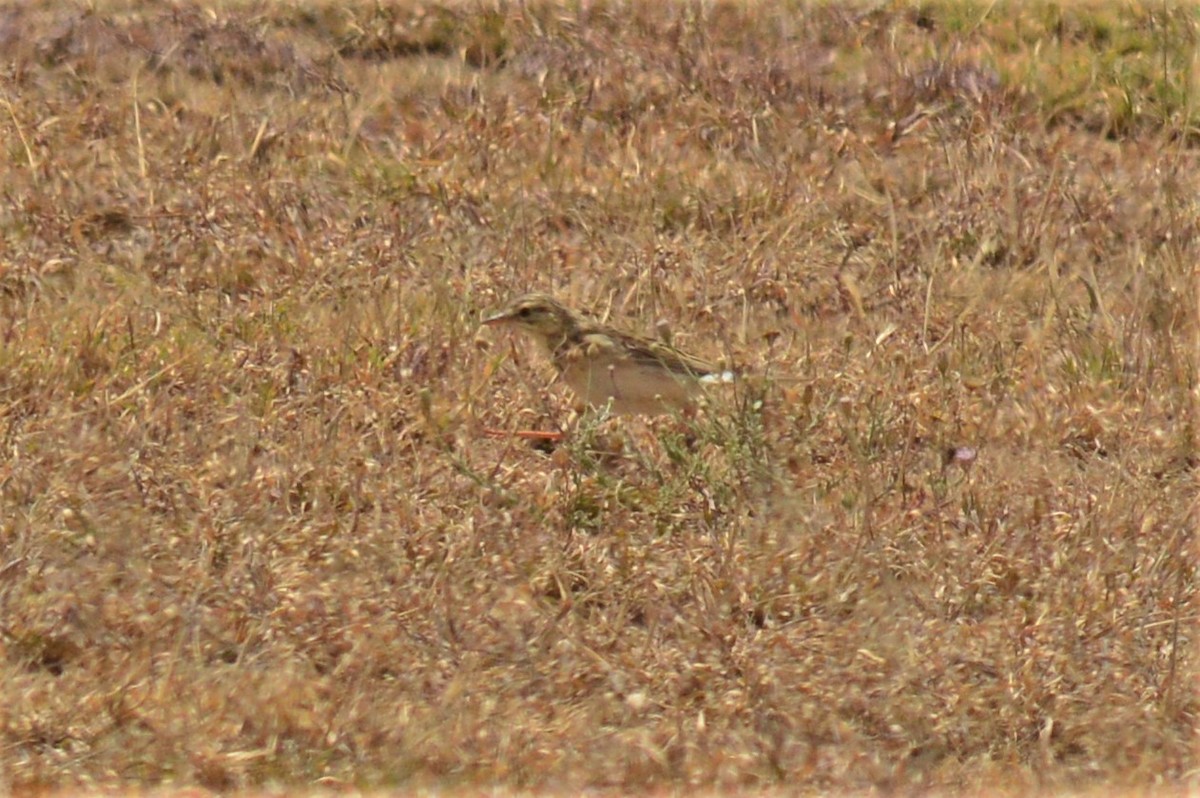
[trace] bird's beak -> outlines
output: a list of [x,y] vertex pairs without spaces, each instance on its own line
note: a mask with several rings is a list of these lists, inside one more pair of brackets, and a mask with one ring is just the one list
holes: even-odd
[[505,322],[511,317],[508,313],[501,312],[482,318],[481,325],[485,326],[489,326]]

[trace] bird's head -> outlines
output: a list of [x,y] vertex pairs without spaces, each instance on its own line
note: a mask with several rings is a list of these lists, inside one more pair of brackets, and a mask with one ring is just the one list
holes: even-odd
[[543,294],[528,294],[515,299],[498,312],[483,319],[482,325],[509,325],[527,332],[544,343],[551,350],[578,327],[578,321],[571,311],[551,297]]

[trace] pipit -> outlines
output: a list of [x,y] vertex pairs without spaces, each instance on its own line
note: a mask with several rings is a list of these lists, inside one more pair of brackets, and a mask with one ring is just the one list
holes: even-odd
[[585,404],[620,414],[659,414],[692,406],[707,384],[733,382],[732,372],[680,351],[664,342],[651,340],[622,332],[584,317],[545,294],[529,294],[513,300],[502,310],[484,319],[483,325],[508,325],[526,332],[540,343],[563,380]]

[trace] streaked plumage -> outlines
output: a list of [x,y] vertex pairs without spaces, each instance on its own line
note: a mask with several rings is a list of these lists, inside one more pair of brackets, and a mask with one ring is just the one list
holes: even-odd
[[587,404],[599,407],[610,405],[614,412],[626,414],[654,414],[688,406],[702,393],[704,384],[731,382],[734,374],[663,343],[624,333],[586,318],[545,294],[529,294],[513,300],[502,310],[484,319],[484,325],[507,324],[522,330],[540,342],[564,381]]

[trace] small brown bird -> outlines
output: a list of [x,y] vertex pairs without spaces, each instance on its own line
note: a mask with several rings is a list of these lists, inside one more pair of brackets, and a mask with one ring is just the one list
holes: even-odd
[[595,407],[607,407],[618,414],[657,414],[689,406],[702,394],[704,385],[733,382],[734,373],[678,350],[668,344],[624,333],[586,318],[547,295],[534,293],[517,298],[500,311],[484,319],[483,325],[510,325],[529,334],[540,342],[560,376],[584,402]]

